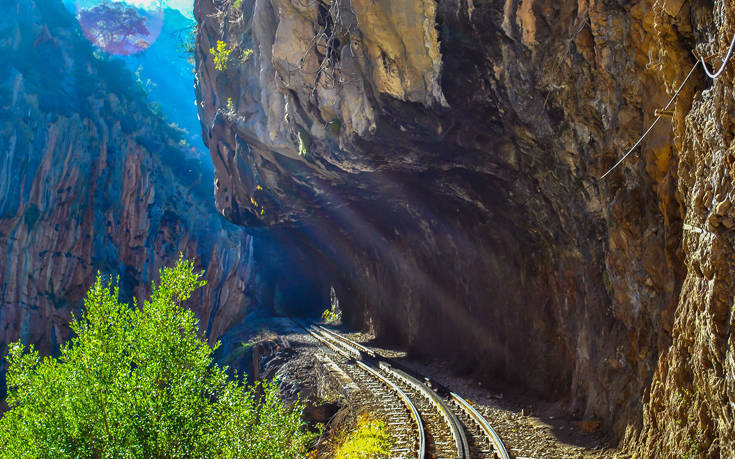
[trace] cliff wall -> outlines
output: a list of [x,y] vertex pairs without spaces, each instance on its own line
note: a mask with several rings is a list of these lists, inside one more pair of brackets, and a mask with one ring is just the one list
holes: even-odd
[[[336,285],[348,322],[404,344],[417,353],[438,353],[480,378],[519,381],[530,390],[567,403],[570,413],[597,420],[640,455],[733,454],[732,372],[733,234],[731,127],[733,69],[712,83],[699,70],[676,101],[672,120],[666,118],[647,136],[642,149],[604,180],[597,179],[637,140],[695,63],[691,50],[697,48],[718,66],[728,47],[735,15],[724,2],[673,0],[642,1],[466,0],[247,0],[240,2],[196,0],[199,112],[215,166],[217,207],[232,222],[282,233],[310,252],[323,278]],[[226,69],[216,69],[210,49],[222,40],[232,52]]]
[[[698,70],[698,80],[678,105],[673,118],[671,147],[677,158],[675,173],[677,198],[681,202],[683,219],[682,250],[685,275],[674,318],[671,345],[661,353],[654,375],[644,413],[644,429],[637,446],[644,456],[664,451],[708,457],[728,457],[735,454],[735,371],[734,321],[735,301],[735,209],[732,205],[735,198],[735,155],[733,151],[733,122],[735,69],[731,60],[719,78],[711,80]],[[656,14],[654,31],[657,38],[658,52],[657,70],[668,77],[691,65],[692,48],[707,59],[711,72],[719,69],[732,42],[735,31],[735,8],[728,2],[687,2],[677,11],[670,6],[681,2],[661,2]]]
[[0,9],[5,13],[0,20],[0,54],[4,63],[0,68],[0,254],[0,352],[4,353],[8,343],[18,339],[36,345],[44,355],[52,352],[69,334],[68,324],[72,312],[79,312],[83,296],[97,272],[118,277],[124,298],[142,297],[162,266],[173,263],[180,252],[206,270],[207,286],[197,292],[191,303],[212,342],[223,337],[259,300],[254,292],[267,282],[255,268],[253,238],[218,215],[211,201],[211,183],[204,183],[197,163],[179,145],[180,133],[150,111],[144,95],[120,61],[99,57],[78,31],[75,21],[58,0],[1,0]]

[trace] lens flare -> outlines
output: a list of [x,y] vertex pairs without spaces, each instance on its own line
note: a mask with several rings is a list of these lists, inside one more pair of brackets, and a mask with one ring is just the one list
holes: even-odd
[[77,16],[83,33],[88,40],[100,49],[112,54],[125,56],[141,52],[148,48],[160,35],[163,23],[163,0],[137,0],[119,1],[97,0],[77,0],[76,5]]

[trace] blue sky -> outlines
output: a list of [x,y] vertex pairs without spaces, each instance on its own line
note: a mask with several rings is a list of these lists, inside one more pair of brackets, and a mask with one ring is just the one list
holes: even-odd
[[[185,16],[189,17],[193,17],[193,6],[194,0],[164,0],[164,4],[172,8],[180,10]],[[155,6],[158,4],[158,0],[125,0],[127,3],[134,4],[138,6],[148,7],[149,6]]]
[[[163,0],[163,4],[181,11],[186,16],[193,19],[193,8],[194,0]],[[137,6],[146,7],[157,7],[160,0],[121,0],[126,3]],[[70,4],[75,3],[79,7],[89,7],[103,2],[100,0],[65,0],[65,3]]]

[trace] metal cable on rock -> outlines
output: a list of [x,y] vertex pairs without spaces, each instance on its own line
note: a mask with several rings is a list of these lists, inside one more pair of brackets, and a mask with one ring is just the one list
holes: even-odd
[[714,79],[720,76],[720,75],[724,70],[728,62],[732,55],[733,51],[735,47],[735,34],[734,34],[728,51],[722,63],[720,68],[714,74],[710,72],[705,62],[703,57],[700,57],[700,61],[705,72],[711,79]]
[[[662,115],[659,114],[649,127],[633,146],[629,149],[627,153],[597,180],[602,180],[607,176],[621,164],[640,144],[661,119]],[[697,60],[683,81],[680,85],[662,111],[668,110],[671,105],[678,96],[700,62]],[[730,51],[732,51],[732,45]],[[735,43],[734,39],[733,43]],[[724,62],[723,67],[724,69]]]
[[[735,48],[735,34],[734,34],[727,53],[721,64],[720,68],[714,73],[710,72],[705,62],[704,57],[700,56],[693,66],[688,74],[662,111],[666,111],[671,105],[680,93],[686,83],[693,73],[697,66],[701,63],[704,72],[712,79],[719,77],[724,70],[732,55]],[[627,152],[623,157],[619,160],[606,172],[597,180],[602,180],[607,176],[621,164],[640,144],[661,119],[662,115],[659,113],[649,127],[633,146]]]

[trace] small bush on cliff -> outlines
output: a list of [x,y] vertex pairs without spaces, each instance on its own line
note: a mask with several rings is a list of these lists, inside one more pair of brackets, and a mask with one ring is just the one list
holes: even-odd
[[118,288],[106,285],[99,276],[85,299],[85,313],[70,324],[75,336],[64,345],[58,358],[40,358],[37,352],[18,343],[11,345],[7,375],[9,409],[0,421],[0,456],[5,457],[293,457],[301,455],[309,436],[303,433],[300,406],[290,410],[283,406],[274,383],[245,387],[229,379],[224,369],[213,363],[213,349],[198,334],[198,323],[192,311],[181,306],[203,282],[191,262],[181,259],[176,266],[162,270],[160,284],[154,285],[151,298],[140,309],[118,302]]
[[341,314],[329,309],[325,309],[322,314],[321,317],[324,323],[329,324],[339,321],[341,318]]
[[187,60],[190,64],[195,65],[196,45],[196,27],[191,27],[185,36],[180,37],[179,50],[183,53]]
[[330,292],[330,303],[331,307],[324,310],[321,317],[324,322],[328,324],[340,322],[342,318],[342,310],[340,306],[340,303],[335,290],[334,287],[331,287]]
[[230,56],[232,49],[229,49],[227,43],[218,40],[215,48],[210,48],[210,53],[212,54],[215,67],[218,71],[222,71],[226,70],[229,62]]

